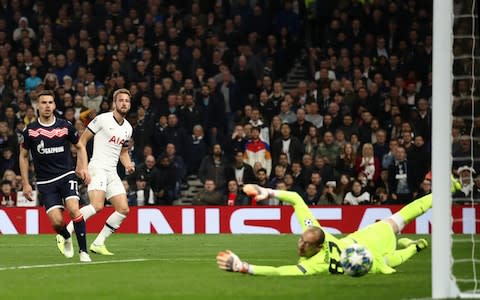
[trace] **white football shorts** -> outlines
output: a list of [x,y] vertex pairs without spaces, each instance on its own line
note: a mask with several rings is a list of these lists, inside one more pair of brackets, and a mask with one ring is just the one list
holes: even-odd
[[115,170],[107,170],[95,167],[89,165],[88,169],[91,179],[91,181],[87,189],[88,191],[97,190],[104,191],[107,200],[117,195],[122,194],[127,194],[120,178]]

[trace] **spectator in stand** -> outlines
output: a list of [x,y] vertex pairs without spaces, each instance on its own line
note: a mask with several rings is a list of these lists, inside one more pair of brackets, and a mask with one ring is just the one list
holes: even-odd
[[325,114],[324,117],[323,121],[323,125],[319,130],[319,136],[323,138],[325,133],[325,132],[329,131],[333,133],[336,129],[334,125],[332,123],[333,119],[331,115],[329,114]]
[[407,159],[411,165],[415,168],[415,172],[412,172],[412,185],[417,188],[421,183],[425,175],[431,168],[431,155],[429,150],[425,144],[424,138],[420,135],[417,135],[414,140],[413,144],[407,152]]
[[315,155],[316,152],[320,143],[320,139],[318,135],[318,131],[316,127],[312,125],[311,127],[310,125],[308,132],[303,141],[305,152],[311,155]]
[[355,163],[355,170],[356,174],[363,173],[367,176],[368,184],[369,186],[374,187],[380,176],[381,168],[379,159],[374,156],[373,147],[371,143],[365,143],[362,148],[362,152],[360,156],[357,156]]
[[227,184],[227,190],[224,196],[223,202],[228,206],[236,206],[249,205],[250,203],[250,199],[240,190],[236,180],[229,180]]
[[395,155],[395,159],[388,169],[389,187],[391,203],[394,204],[405,204],[411,201],[412,197],[411,197],[416,188],[412,179],[414,178],[413,172],[415,171],[415,167],[407,159],[406,149],[402,146],[398,146],[396,150]]
[[[144,175],[140,175],[135,179],[135,184],[133,189],[126,189],[128,195],[130,195],[129,201],[129,205],[138,206],[152,205],[155,204],[155,196],[153,191],[150,186],[150,185]],[[127,184],[128,186],[128,181]]]
[[9,129],[8,123],[5,121],[0,121],[0,151],[2,151],[7,148],[14,149],[18,148],[18,139],[16,135],[14,134],[13,130]]
[[173,199],[178,199],[181,195],[180,196],[181,185],[185,182],[187,169],[186,168],[185,162],[182,156],[178,155],[174,144],[168,143],[166,147],[165,154],[173,165],[175,170],[175,185],[174,194],[172,195]]
[[199,125],[204,123],[203,117],[204,117],[203,113],[200,107],[196,103],[193,95],[189,94],[185,94],[184,98],[185,100],[184,107],[181,109],[182,121],[183,126],[188,134],[192,134],[194,126]]
[[321,205],[341,205],[343,202],[343,196],[342,194],[338,194],[336,190],[336,182],[334,181],[327,181],[325,184],[325,188],[322,195],[320,197],[318,204]]
[[154,193],[155,197],[154,205],[172,205],[175,198],[175,186],[176,170],[174,164],[172,163],[167,155],[162,155],[159,159],[157,164],[157,168],[152,172],[151,177],[150,185]]
[[266,91],[262,91],[259,96],[259,100],[257,105],[256,106],[259,110],[264,119],[264,122],[266,126],[270,125],[270,123],[272,119],[278,112],[273,102]]
[[265,141],[260,140],[260,129],[257,127],[253,127],[251,130],[251,138],[245,145],[245,150],[244,159],[247,164],[252,166],[257,162],[261,163],[262,167],[266,169],[268,176],[271,172],[272,166],[272,159],[269,145],[264,142]]
[[164,115],[160,115],[158,120],[155,124],[152,130],[152,135],[151,140],[152,144],[152,148],[154,156],[159,156],[165,149],[167,142],[166,127],[167,129],[167,117]]
[[262,168],[259,168],[256,172],[256,184],[257,184],[263,187],[267,187],[268,185],[268,177],[266,169]]
[[475,183],[473,179],[476,174],[476,170],[469,166],[463,166],[456,169],[459,176],[459,181],[462,187],[452,195],[453,199],[456,203],[468,202],[472,198],[473,194]]
[[305,120],[313,124],[316,128],[320,128],[322,126],[323,122],[323,117],[319,112],[319,107],[317,102],[311,102],[307,104],[306,103],[305,110],[306,114],[305,115]]
[[38,75],[38,71],[36,67],[31,67],[29,71],[29,78],[28,76],[25,80],[25,89],[27,94],[34,90],[40,85],[42,81],[40,77]]
[[204,138],[203,126],[199,125],[195,125],[193,128],[193,133],[187,137],[187,146],[185,159],[187,168],[187,175],[198,174],[198,173],[202,159],[207,155],[208,151],[208,147]]
[[249,123],[255,128],[255,127],[260,129],[260,140],[264,142],[268,145],[270,145],[270,136],[269,129],[266,125],[261,119],[260,111],[259,109],[254,107],[251,112]]
[[331,165],[333,167],[335,167],[337,160],[337,158],[340,153],[340,149],[339,145],[335,143],[333,132],[329,131],[326,131],[323,136],[323,141],[319,145],[316,152],[315,156],[319,156],[326,157],[327,161],[327,163]]
[[244,129],[242,125],[237,124],[234,128],[230,141],[225,144],[225,153],[227,156],[229,160],[233,162],[234,160],[235,153],[239,151],[243,151],[245,150],[245,146],[248,140],[247,141],[246,135]]
[[0,207],[15,207],[17,203],[17,194],[12,187],[12,183],[10,181],[6,180],[2,180],[0,183]]
[[269,128],[270,136],[270,140],[272,143],[272,145],[274,141],[280,138],[281,138],[281,128],[282,122],[281,118],[277,115],[273,117],[270,124],[270,130]]
[[278,115],[283,123],[286,123],[290,124],[295,122],[296,120],[296,116],[294,112],[293,112],[291,108],[291,104],[287,99],[287,98],[291,99],[291,96],[287,94],[284,100],[281,102],[280,107],[280,112]]
[[319,196],[323,194],[324,189],[325,185],[320,172],[316,170],[313,170],[310,175],[309,182],[310,184],[314,184],[316,187],[317,192]]
[[177,115],[173,114],[169,114],[167,120],[167,126],[165,129],[165,136],[167,144],[170,143],[174,145],[178,152],[178,155],[184,157],[186,152],[187,135],[183,127],[179,126],[178,119]]
[[340,174],[346,174],[350,177],[354,177],[355,175],[355,171],[356,153],[354,150],[353,146],[349,143],[345,143],[338,157],[337,158],[335,167],[335,171]]
[[302,108],[298,108],[296,114],[296,118],[297,120],[291,124],[292,134],[293,135],[297,137],[300,141],[303,141],[308,133],[309,129],[309,128],[314,125],[308,121],[305,120],[305,110]]
[[301,195],[305,194],[305,190],[304,187],[300,186],[297,184],[296,183],[292,175],[292,174],[287,172],[284,177],[283,182],[284,182],[286,186],[286,190],[291,191],[293,191],[298,193]]
[[356,180],[354,180],[351,185],[351,191],[350,191],[345,195],[344,204],[349,205],[369,204],[370,202],[370,194],[362,188],[362,185],[360,181]]
[[[426,176],[425,177],[420,185],[416,194],[415,199],[421,198],[422,197],[432,192],[432,188],[431,183],[432,185],[431,179]],[[455,197],[453,196],[452,196],[453,198]]]
[[317,188],[315,184],[309,183],[306,188],[305,195],[303,198],[305,203],[308,205],[318,205],[319,203],[319,196],[317,190]]
[[154,156],[152,155],[148,155],[144,158],[143,162],[136,165],[135,171],[133,174],[129,174],[127,177],[127,181],[130,187],[134,187],[135,185],[135,181],[142,176],[145,179],[147,186],[150,186],[152,172],[153,174],[156,169],[156,160]]
[[291,129],[289,124],[285,123],[281,125],[281,133],[282,137],[274,141],[272,145],[272,155],[273,165],[276,165],[278,163],[278,159],[281,153],[286,153],[288,158],[289,163],[296,160],[300,160],[304,152],[303,145],[296,137],[291,135]]
[[19,173],[19,169],[17,161],[15,154],[11,148],[8,147],[2,150],[4,151],[1,153],[2,159],[0,163],[0,177],[1,175],[2,177],[6,170],[11,170],[17,173]]
[[234,163],[230,166],[226,168],[225,175],[227,181],[235,180],[240,188],[241,189],[244,184],[253,183],[255,182],[255,175],[252,166],[244,162],[244,151],[239,151],[235,153],[235,158]]
[[221,137],[221,129],[224,128],[225,122],[223,117],[225,113],[224,103],[217,95],[214,90],[212,91],[209,85],[205,84],[201,87],[201,91],[198,95],[196,103],[200,106],[203,113],[202,119],[206,123],[202,124],[206,133],[207,138],[210,144],[217,143]]
[[387,144],[387,140],[386,131],[383,129],[378,129],[375,133],[375,143],[373,143],[374,154],[375,158],[376,156],[381,162],[383,158],[389,151],[389,148]]
[[269,187],[276,187],[277,183],[281,181],[283,182],[286,172],[286,167],[283,165],[280,164],[276,165],[274,169],[268,184]]
[[222,148],[220,144],[214,144],[212,147],[212,151],[211,155],[205,156],[202,160],[200,166],[198,176],[202,183],[206,183],[204,182],[208,179],[214,180],[215,186],[219,191],[223,191],[226,187],[226,182],[225,171],[228,166],[228,162],[223,153]]
[[192,202],[193,205],[225,205],[222,193],[219,192],[214,180],[210,179],[206,179],[204,182],[204,186],[203,190],[199,191],[196,196]]

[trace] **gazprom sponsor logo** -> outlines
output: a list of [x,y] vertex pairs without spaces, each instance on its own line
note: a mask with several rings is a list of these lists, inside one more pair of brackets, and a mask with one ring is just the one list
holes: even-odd
[[42,139],[38,145],[37,144],[37,149],[38,153],[43,154],[51,154],[60,153],[64,152],[64,146],[54,147],[45,148],[44,142]]

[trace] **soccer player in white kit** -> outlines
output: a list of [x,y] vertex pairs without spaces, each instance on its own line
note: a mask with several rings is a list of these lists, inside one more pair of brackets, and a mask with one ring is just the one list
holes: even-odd
[[[129,213],[128,202],[125,189],[117,172],[118,159],[125,168],[128,175],[136,171],[128,153],[128,142],[132,134],[132,127],[125,118],[131,107],[131,95],[127,89],[117,89],[113,95],[113,112],[104,113],[99,115],[88,124],[87,128],[80,138],[76,171],[78,176],[88,185],[88,195],[90,204],[81,208],[81,212],[86,220],[104,207],[105,198],[109,200],[115,209],[106,221],[105,225],[90,247],[90,251],[103,255],[114,255],[105,247],[105,240],[118,228]],[[86,143],[94,137],[93,154],[87,168],[88,159],[86,149]],[[70,226],[69,230],[74,230]]]

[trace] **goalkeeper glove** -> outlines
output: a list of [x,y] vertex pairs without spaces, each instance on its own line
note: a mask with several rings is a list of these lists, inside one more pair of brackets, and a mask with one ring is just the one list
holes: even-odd
[[250,266],[247,262],[245,262],[241,261],[239,257],[234,253],[229,250],[225,250],[227,251],[222,251],[218,253],[216,258],[218,267],[221,269],[232,272],[251,273]]
[[243,188],[244,193],[248,196],[251,197],[255,198],[256,202],[257,201],[267,200],[269,197],[273,196],[273,192],[271,189],[265,188],[255,184],[245,184]]

